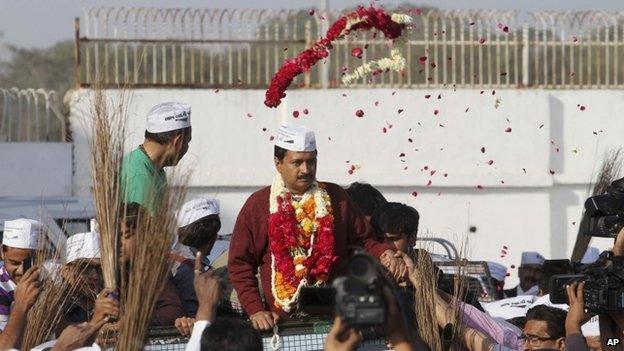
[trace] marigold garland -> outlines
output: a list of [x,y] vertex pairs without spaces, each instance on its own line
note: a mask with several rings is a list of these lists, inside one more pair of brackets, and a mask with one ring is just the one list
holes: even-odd
[[337,259],[334,247],[334,234],[332,210],[330,197],[322,186],[315,182],[299,201],[293,200],[291,193],[285,188],[282,177],[277,174],[271,187],[269,226],[269,245],[272,257],[272,266],[271,287],[275,302],[275,306],[284,311],[289,312],[297,300],[301,287],[324,284],[327,280],[331,268]]
[[287,59],[275,75],[272,80],[265,94],[265,105],[269,107],[277,107],[286,95],[285,91],[296,76],[307,71],[320,60],[327,57],[332,46],[332,42],[347,35],[352,31],[376,29],[382,32],[387,39],[395,39],[401,36],[403,31],[407,23],[399,23],[393,20],[399,21],[403,18],[388,14],[382,9],[371,6],[367,8],[360,7],[355,11],[340,18],[331,25],[325,37],[316,42],[312,47],[303,51],[296,57],[291,59]]
[[393,44],[394,46],[391,50],[390,57],[386,57],[378,60],[370,61],[356,68],[350,73],[345,74],[342,79],[342,82],[347,85],[365,76],[372,74],[374,75],[388,71],[402,72],[406,68],[407,62],[403,54],[409,37],[408,33],[410,28],[408,25],[413,22],[410,16],[402,14],[394,13],[391,17],[394,22],[406,25],[405,31],[401,37],[395,40]]

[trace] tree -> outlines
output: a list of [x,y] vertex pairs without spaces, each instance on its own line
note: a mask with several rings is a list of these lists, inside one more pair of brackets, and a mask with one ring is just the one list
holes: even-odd
[[55,90],[61,98],[67,90],[73,86],[74,82],[74,45],[73,41],[63,41],[44,49],[32,49],[22,48],[12,45],[6,45],[10,55],[9,59],[0,62],[0,87],[6,87],[31,88],[42,88],[48,90]]

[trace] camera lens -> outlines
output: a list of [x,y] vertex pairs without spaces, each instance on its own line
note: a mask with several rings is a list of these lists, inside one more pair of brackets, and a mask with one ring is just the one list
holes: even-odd
[[374,267],[367,256],[359,256],[353,258],[348,265],[348,275],[362,282],[369,283],[375,279],[376,275],[374,271]]

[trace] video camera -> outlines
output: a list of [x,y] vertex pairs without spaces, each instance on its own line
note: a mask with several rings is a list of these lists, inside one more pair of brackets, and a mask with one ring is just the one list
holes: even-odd
[[357,253],[350,257],[347,263],[347,275],[336,278],[331,286],[323,287],[303,287],[300,293],[298,310],[303,314],[310,316],[330,317],[337,313],[349,325],[354,328],[361,329],[368,327],[379,326],[386,323],[387,302],[382,289],[393,281],[389,282],[383,267],[371,256],[361,253]]
[[584,295],[585,308],[590,312],[601,313],[619,311],[624,311],[624,257],[612,257],[611,252],[605,251],[600,256],[598,260],[594,263],[585,265],[576,263],[568,263],[570,270],[573,274],[562,274],[554,275],[549,279],[550,301],[555,304],[569,304],[565,287],[570,284],[577,281],[585,281]]
[[624,226],[624,177],[612,182],[605,194],[589,197],[585,202],[585,215],[580,225],[580,231],[585,235],[599,237],[611,237],[615,238],[619,232]]

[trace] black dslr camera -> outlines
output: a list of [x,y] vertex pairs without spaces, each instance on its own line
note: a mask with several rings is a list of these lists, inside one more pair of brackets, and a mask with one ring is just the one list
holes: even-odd
[[572,263],[569,268],[576,274],[569,274],[553,275],[550,279],[549,283],[550,293],[550,302],[557,304],[569,304],[565,286],[577,281],[585,281],[584,296],[585,308],[590,312],[601,313],[619,311],[624,311],[624,257],[611,257],[610,252],[603,252],[595,263],[586,265]]
[[585,202],[585,215],[580,225],[581,234],[598,237],[616,237],[619,232],[624,226],[624,177],[612,182],[605,194],[589,197]]
[[357,253],[349,259],[347,266],[347,274],[335,279],[331,287],[303,287],[300,293],[298,311],[304,315],[320,317],[331,317],[334,313],[342,317],[345,322],[352,327],[360,329],[385,324],[387,302],[383,293],[383,287],[388,284],[383,267],[371,256],[361,253]]

